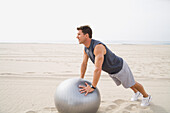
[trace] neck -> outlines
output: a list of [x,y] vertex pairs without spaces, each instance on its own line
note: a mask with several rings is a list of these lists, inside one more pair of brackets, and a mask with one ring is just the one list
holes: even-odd
[[84,44],[85,47],[89,48],[91,43],[91,39],[89,38]]

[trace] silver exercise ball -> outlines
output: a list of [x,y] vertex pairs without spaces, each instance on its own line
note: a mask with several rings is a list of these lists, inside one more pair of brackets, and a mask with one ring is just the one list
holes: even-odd
[[87,97],[86,95],[85,97],[85,93],[80,94],[79,88],[80,90],[79,85],[87,86],[85,84],[86,81],[90,86],[92,84],[88,81],[80,78],[74,78],[72,79],[68,79],[64,81],[60,84],[59,85],[56,90],[54,99],[55,101],[55,105],[59,113],[96,113],[100,105],[100,99],[101,101],[99,90],[96,88],[92,93],[88,93]]

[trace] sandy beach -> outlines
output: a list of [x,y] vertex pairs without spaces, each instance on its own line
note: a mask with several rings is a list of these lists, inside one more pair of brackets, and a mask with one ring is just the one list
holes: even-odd
[[[80,68],[82,60],[83,50],[84,49],[83,45],[73,44],[0,44],[0,113],[58,113],[54,103],[54,94],[58,84],[67,79],[71,78],[80,77]],[[97,88],[98,86],[101,96],[101,102],[100,107],[97,113],[170,113],[169,101],[170,103],[170,45],[131,45],[109,44],[108,47],[117,55],[122,57],[129,65],[134,75],[135,79],[143,85],[148,93],[152,95],[152,100],[150,106],[145,107],[141,107],[140,105],[142,98],[135,102],[131,102],[130,99],[133,93],[130,89],[125,89],[121,86],[117,86],[109,76],[106,72],[102,72]],[[86,80],[92,81],[94,66],[89,58],[88,66],[85,77]]]

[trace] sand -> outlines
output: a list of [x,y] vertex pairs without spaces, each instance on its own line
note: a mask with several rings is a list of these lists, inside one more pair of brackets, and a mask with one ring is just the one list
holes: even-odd
[[[70,78],[79,77],[80,75],[80,68],[82,59],[83,51],[83,45],[73,44],[0,44],[0,113],[58,113],[54,103],[54,95],[57,85],[63,81]],[[148,93],[152,95],[153,98],[149,107],[142,107],[140,105],[142,97],[137,101],[131,103],[130,99],[133,93],[130,89],[125,89],[121,86],[116,86],[112,79],[108,75],[106,72],[102,72],[98,85],[101,95],[101,104],[99,109],[97,113],[170,113],[169,101],[170,103],[170,45],[107,45],[116,54],[124,59],[129,65],[135,77],[135,79],[143,85]],[[89,59],[86,75],[85,79],[92,81],[94,66]]]

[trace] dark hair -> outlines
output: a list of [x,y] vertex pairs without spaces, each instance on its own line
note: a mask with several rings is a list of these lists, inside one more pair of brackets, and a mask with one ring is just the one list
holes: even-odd
[[89,38],[92,38],[92,28],[91,30],[90,26],[86,25],[84,26],[77,27],[77,30],[82,30],[83,34],[86,35],[84,34],[89,34]]

